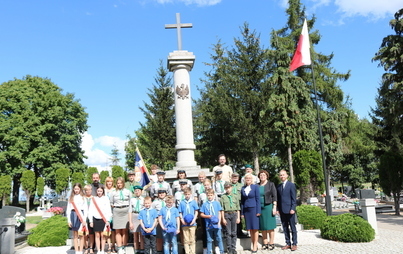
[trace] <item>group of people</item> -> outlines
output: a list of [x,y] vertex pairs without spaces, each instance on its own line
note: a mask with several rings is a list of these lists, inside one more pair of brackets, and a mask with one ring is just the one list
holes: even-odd
[[[297,250],[297,235],[295,224],[296,190],[294,184],[287,181],[288,176],[285,171],[280,171],[281,184],[275,187],[274,183],[269,181],[269,173],[262,169],[257,176],[247,171],[253,167],[246,164],[246,173],[240,183],[239,174],[233,172],[231,167],[227,166],[225,155],[220,155],[218,159],[220,164],[213,168],[214,175],[211,180],[207,178],[205,172],[201,171],[198,176],[199,182],[194,184],[186,178],[186,171],[177,170],[177,179],[171,185],[165,181],[165,172],[152,165],[151,183],[143,188],[135,181],[134,172],[128,172],[128,183],[121,176],[115,180],[107,176],[105,185],[99,184],[99,174],[93,174],[93,185],[87,185],[82,189],[79,183],[74,184],[66,212],[69,225],[74,233],[74,245],[76,253],[94,253],[94,243],[98,253],[103,254],[108,242],[108,252],[124,253],[128,242],[129,232],[133,234],[134,247],[137,253],[156,254],[161,251],[165,254],[178,254],[178,237],[186,254],[196,254],[196,229],[201,231],[204,253],[218,252],[231,254],[236,253],[236,240],[242,233],[241,219],[245,220],[245,225],[250,234],[252,254],[257,252],[259,231],[263,234],[263,250],[274,250],[274,230],[276,226],[276,214],[280,214],[285,236],[286,244],[282,249]],[[290,237],[290,227],[292,234],[292,243]],[[223,250],[225,240],[227,249]]]

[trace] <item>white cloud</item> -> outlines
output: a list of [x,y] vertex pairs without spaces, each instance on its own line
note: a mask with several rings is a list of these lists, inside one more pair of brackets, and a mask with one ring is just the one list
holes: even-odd
[[[118,137],[104,136],[94,139],[90,133],[86,132],[82,138],[82,142],[81,146],[85,153],[88,158],[83,161],[87,166],[97,167],[99,171],[110,170],[110,166],[111,160],[110,152],[113,148],[115,144],[119,150],[120,155],[121,159],[124,155],[124,146],[126,141],[121,139]],[[121,165],[125,164],[124,163],[123,158],[121,161]]]
[[215,5],[221,2],[223,0],[156,0],[157,2],[157,3],[161,4],[177,2],[182,2],[186,4],[186,5],[190,5],[194,4],[200,6],[210,6]]
[[101,137],[95,139],[95,143],[99,143],[102,146],[111,148],[110,151],[115,145],[119,151],[120,154],[123,154],[126,141],[127,140],[123,140],[118,137],[105,136],[101,136]]
[[365,0],[335,0],[335,5],[339,6],[339,11],[348,17],[357,15],[366,17],[370,17],[376,19],[383,18],[387,16],[391,16],[403,7],[403,0],[369,0],[371,1]]

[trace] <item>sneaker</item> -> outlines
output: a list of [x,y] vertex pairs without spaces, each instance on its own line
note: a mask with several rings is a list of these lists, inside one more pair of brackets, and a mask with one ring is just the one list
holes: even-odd
[[216,254],[220,254],[220,251],[218,246],[215,247],[215,252]]
[[203,249],[203,254],[207,254],[207,249]]

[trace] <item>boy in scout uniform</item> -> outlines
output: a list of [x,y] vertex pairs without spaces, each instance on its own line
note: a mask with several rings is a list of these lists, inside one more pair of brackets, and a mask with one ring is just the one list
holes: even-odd
[[158,181],[152,184],[150,190],[150,195],[154,200],[158,194],[158,190],[161,189],[165,189],[167,195],[172,195],[172,190],[169,183],[165,181],[165,172],[163,171],[158,171],[157,173]]
[[227,254],[235,254],[236,252],[237,230],[237,226],[240,222],[240,202],[238,196],[232,192],[233,187],[231,183],[225,183],[224,187],[226,192],[221,196],[220,203],[223,209],[222,224],[223,224],[224,238],[226,242],[227,250]]
[[213,184],[213,188],[215,192],[219,199],[225,192],[225,190],[224,186],[226,182],[223,180],[222,179],[222,171],[220,170],[216,170],[215,173],[215,180]]

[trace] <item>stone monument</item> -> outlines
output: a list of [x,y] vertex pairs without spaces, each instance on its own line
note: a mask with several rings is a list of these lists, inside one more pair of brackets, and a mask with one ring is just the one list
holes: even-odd
[[[191,97],[190,72],[194,66],[195,58],[193,53],[182,49],[182,41],[181,28],[192,28],[192,23],[180,23],[180,14],[176,12],[176,24],[171,24],[165,25],[165,29],[177,29],[178,50],[169,53],[167,64],[169,71],[173,72],[175,106],[176,128],[176,133],[177,143],[175,147],[177,152],[177,161],[173,171],[168,171],[166,178],[176,178],[176,170],[181,169],[186,170],[188,178],[197,179],[197,174],[202,170],[195,160],[194,151],[196,147],[194,143]],[[202,169],[208,174],[210,170],[206,169]]]

